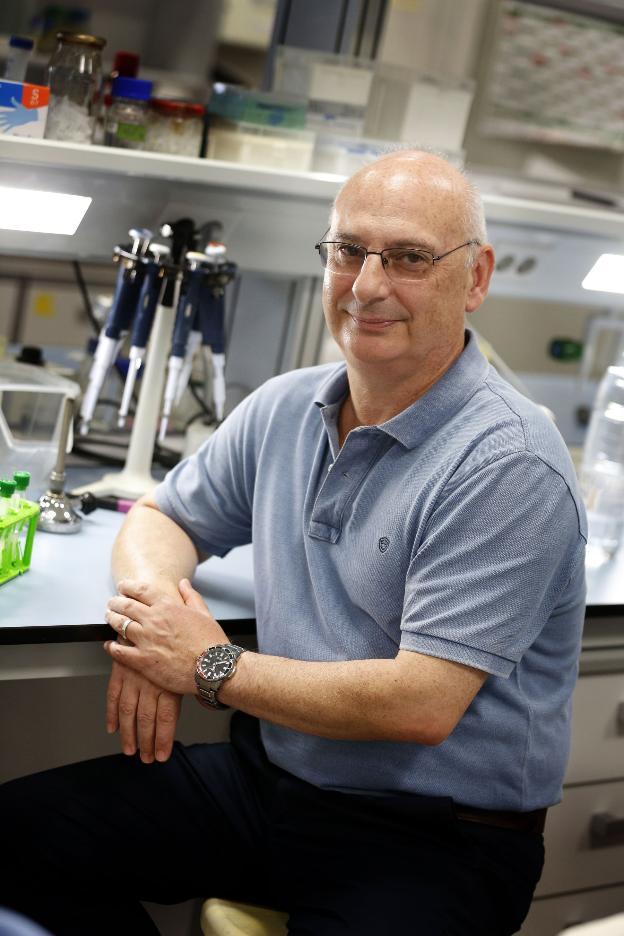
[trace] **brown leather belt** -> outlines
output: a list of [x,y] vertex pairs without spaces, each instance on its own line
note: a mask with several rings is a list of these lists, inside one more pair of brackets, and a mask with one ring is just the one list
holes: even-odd
[[529,812],[499,811],[481,809],[455,804],[455,812],[458,819],[488,825],[539,833],[544,831],[547,809],[543,808]]

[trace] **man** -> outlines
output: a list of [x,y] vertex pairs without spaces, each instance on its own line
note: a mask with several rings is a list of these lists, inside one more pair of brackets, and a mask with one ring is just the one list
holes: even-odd
[[[213,893],[286,909],[292,934],[403,933],[501,936],[519,930],[541,871],[544,809],[559,799],[568,749],[570,708],[583,622],[585,521],[566,448],[549,420],[488,367],[463,319],[484,301],[493,267],[478,197],[464,176],[439,157],[410,150],[389,155],[356,173],[336,198],[328,231],[317,246],[325,270],[324,305],[327,324],[347,363],[300,371],[274,378],[243,402],[199,453],[173,470],[152,499],[146,497],[133,509],[116,543],[113,563],[119,594],[110,600],[106,618],[121,637],[105,646],[114,660],[108,698],[108,730],[119,728],[124,752],[142,758],[108,758],[47,774],[46,793],[37,779],[16,784],[36,815],[51,814],[50,800],[78,796],[79,806],[51,824],[52,837],[73,840],[44,861],[48,871],[79,848],[97,851],[97,885],[79,893],[91,932],[107,932],[121,908],[134,933],[152,933],[136,899],[172,901]],[[198,559],[253,540],[259,653],[235,648],[188,582]],[[230,744],[171,748],[181,697],[186,694],[235,709]],[[79,933],[61,910],[49,900],[37,915],[57,933]],[[98,802],[106,788],[111,806]]]

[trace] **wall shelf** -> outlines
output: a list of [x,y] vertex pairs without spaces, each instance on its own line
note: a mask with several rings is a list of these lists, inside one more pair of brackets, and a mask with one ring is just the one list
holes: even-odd
[[148,227],[156,231],[160,222],[190,215],[200,223],[217,217],[224,224],[226,240],[241,266],[251,270],[305,275],[318,273],[318,260],[313,248],[315,234],[322,234],[332,201],[343,179],[327,174],[290,172],[248,167],[216,161],[50,141],[0,138],[0,173],[2,184],[92,196],[93,203],[74,237],[0,230],[0,253],[108,262],[114,244],[123,241],[130,226]]
[[[217,218],[222,222],[231,252],[243,269],[288,277],[318,275],[318,259],[313,248],[314,238],[324,232],[331,204],[344,178],[322,173],[304,173],[243,166],[238,164],[44,140],[0,138],[0,176],[3,184],[89,195],[95,200],[74,237],[0,231],[0,254],[109,262],[113,245],[124,240],[129,226],[142,226],[156,230],[161,222],[188,215],[200,223]],[[497,277],[493,286],[498,293],[606,306],[611,301],[607,296],[582,291],[575,271],[586,272],[600,252],[624,250],[624,211],[576,204],[562,200],[560,194],[549,201],[547,184],[543,186],[544,197],[518,197],[497,192],[495,179],[488,191],[487,177],[479,177],[491,238],[498,250],[519,244],[534,248],[544,261],[528,277]]]

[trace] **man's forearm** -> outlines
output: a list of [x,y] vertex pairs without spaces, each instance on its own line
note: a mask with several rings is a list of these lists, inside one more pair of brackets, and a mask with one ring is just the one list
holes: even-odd
[[430,745],[442,742],[453,729],[483,682],[486,674],[461,664],[404,651],[392,660],[362,660],[338,662],[305,662],[251,653],[240,656],[236,674],[224,683],[219,692],[219,700],[263,719],[300,731],[334,739],[410,741]]
[[116,583],[123,578],[139,579],[161,587],[164,592],[179,600],[178,584],[181,578],[192,578],[199,558],[194,545],[186,533],[148,498],[142,498],[131,510],[113,546],[112,561],[112,572]]

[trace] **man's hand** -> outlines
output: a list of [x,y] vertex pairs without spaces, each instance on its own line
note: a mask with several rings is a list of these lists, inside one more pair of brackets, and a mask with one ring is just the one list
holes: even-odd
[[114,661],[107,691],[106,725],[108,733],[112,733],[119,729],[123,754],[132,755],[139,749],[142,762],[165,761],[170,757],[181,706],[181,696],[164,690],[152,683],[147,678]]
[[181,598],[186,602],[183,608],[176,600],[163,595],[159,589],[142,582],[124,580],[118,584],[119,595],[109,599],[106,620],[120,634],[125,622],[130,619],[124,633],[130,646],[111,641],[103,645],[114,661],[139,673],[157,686],[178,694],[195,694],[194,672],[196,659],[208,646],[228,642],[228,637],[187,580],[182,580],[179,586]]

